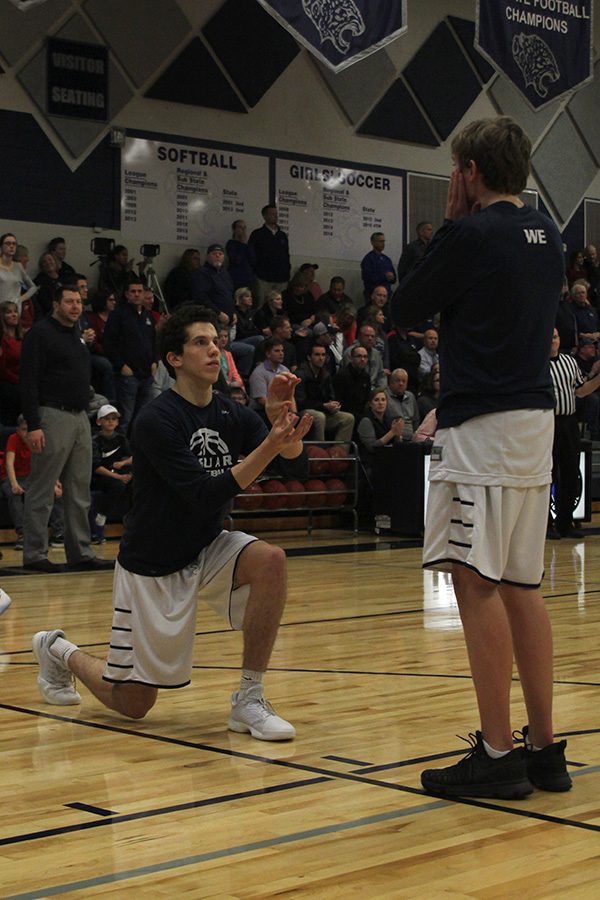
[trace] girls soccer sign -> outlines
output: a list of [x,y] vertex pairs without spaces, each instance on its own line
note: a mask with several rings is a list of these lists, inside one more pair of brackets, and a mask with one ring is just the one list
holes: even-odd
[[477,0],[475,47],[513,83],[534,109],[538,109],[564,95],[578,89],[593,78],[592,39],[593,1],[573,2],[566,0]]

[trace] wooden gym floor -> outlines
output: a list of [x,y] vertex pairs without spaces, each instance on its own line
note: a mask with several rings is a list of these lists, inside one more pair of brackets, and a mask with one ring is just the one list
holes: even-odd
[[[105,710],[82,688],[82,707],[55,707],[44,704],[37,693],[30,635],[37,630],[60,626],[87,651],[104,656],[111,615],[111,573],[5,577],[1,583],[14,602],[0,621],[0,737],[1,745],[0,896],[7,897],[374,898],[594,898],[600,895],[600,666],[598,656],[600,613],[600,536],[547,544],[545,592],[554,626],[556,649],[556,728],[566,738],[574,789],[565,795],[536,792],[525,801],[442,801],[422,793],[418,774],[435,759],[456,759],[466,747],[455,735],[476,730],[477,717],[452,587],[447,576],[421,572],[419,547],[404,542],[332,531],[276,536],[289,550],[289,600],[267,682],[267,694],[278,710],[295,724],[299,736],[293,743],[267,743],[226,731],[229,694],[237,685],[241,640],[203,607],[199,611],[192,686],[163,693],[145,721],[131,722]],[[514,727],[525,723],[518,685],[514,684]],[[4,567],[20,562],[14,551],[5,549]],[[117,543],[108,542],[99,553],[114,557]]]

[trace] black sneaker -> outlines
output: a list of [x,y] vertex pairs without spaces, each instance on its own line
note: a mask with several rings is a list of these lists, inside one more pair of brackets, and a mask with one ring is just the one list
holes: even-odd
[[442,797],[482,797],[508,799],[520,799],[532,793],[533,787],[527,776],[527,772],[524,753],[521,748],[515,749],[498,759],[492,759],[484,749],[482,733],[478,731],[474,734],[469,734],[471,749],[461,761],[454,765],[441,769],[432,769],[424,771],[421,776],[422,785],[429,793]]
[[538,789],[555,792],[564,792],[570,790],[572,786],[572,780],[567,770],[565,757],[566,739],[548,745],[540,750],[534,751],[527,744],[528,728],[526,724],[520,732],[513,732],[513,738],[517,741],[523,741],[527,773],[529,779]]

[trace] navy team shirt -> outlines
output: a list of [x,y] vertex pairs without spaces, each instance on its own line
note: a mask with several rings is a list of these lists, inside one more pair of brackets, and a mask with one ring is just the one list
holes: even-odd
[[[241,490],[231,472],[240,455],[247,455],[261,443],[268,433],[266,425],[254,411],[215,393],[207,407],[199,407],[187,401],[171,389],[141,409],[134,423],[132,438],[133,468],[133,507],[124,520],[125,527],[118,558],[120,564],[129,571],[145,576],[163,576],[176,572],[193,562],[204,547],[211,543],[220,532],[229,503]],[[304,452],[295,460],[280,460],[283,467],[296,477],[307,477],[307,460]]]

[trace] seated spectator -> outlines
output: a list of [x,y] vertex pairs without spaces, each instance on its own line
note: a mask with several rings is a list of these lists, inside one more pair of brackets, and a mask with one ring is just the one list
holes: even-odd
[[220,361],[221,371],[228,387],[235,385],[243,387],[244,382],[237,369],[232,354],[226,349],[229,342],[229,328],[225,324],[218,327],[217,337],[217,341],[220,351]]
[[[283,363],[291,372],[295,372],[298,366],[297,359],[298,359],[297,346],[292,340],[293,335],[292,328],[289,318],[285,315],[279,315],[272,318],[271,325],[272,337],[282,342],[284,351],[283,359]],[[260,356],[260,362],[264,357],[263,349],[265,341],[256,351]]]
[[372,458],[373,450],[377,447],[387,447],[401,442],[404,425],[404,418],[399,418],[392,420],[387,408],[388,404],[386,392],[380,388],[371,391],[369,396],[367,412],[360,420],[357,429],[362,458],[368,468],[372,468]]
[[399,418],[405,420],[402,435],[402,441],[410,441],[420,422],[420,416],[417,401],[414,395],[407,390],[408,376],[406,370],[400,368],[395,370],[390,374],[388,387],[386,392],[388,403],[387,410],[392,420]]
[[284,313],[282,293],[277,290],[272,290],[266,293],[265,302],[256,312],[254,316],[254,322],[257,328],[260,330],[264,337],[272,337],[271,326],[273,318]]
[[589,282],[590,286],[588,296],[593,305],[597,308],[600,301],[600,260],[598,256],[596,245],[589,243],[585,249],[585,259],[584,257],[585,273],[584,277]]
[[30,258],[29,250],[26,246],[21,244],[17,244],[16,253],[15,251],[14,261],[20,264],[26,272]]
[[[24,495],[26,491],[31,468],[31,450],[26,440],[27,424],[23,416],[19,415],[17,419],[17,430],[8,437],[5,452],[5,471],[2,475],[2,491],[8,503],[10,517],[16,533],[16,542],[13,549],[23,550]],[[50,546],[58,547],[62,545],[64,528],[62,497],[62,489],[58,481],[55,486],[55,502],[50,517],[49,524],[51,531]]]
[[248,396],[243,386],[236,385],[232,385],[229,390],[229,397],[236,402],[240,403],[242,405],[247,406],[249,402]]
[[588,297],[588,282],[581,280],[577,280],[570,289],[570,294],[573,305],[573,311],[575,316],[578,332],[578,340],[584,337],[597,342],[600,338],[600,317],[597,310],[592,306]]
[[114,292],[108,293],[98,291],[94,296],[91,305],[91,311],[87,315],[91,327],[93,327],[96,335],[96,344],[97,352],[104,354],[103,344],[104,332],[106,324],[110,315],[118,304]]
[[379,306],[372,305],[367,308],[363,319],[363,323],[369,325],[374,329],[376,334],[375,347],[381,355],[385,374],[389,377],[389,352],[388,339],[385,327],[386,320],[383,309]]
[[419,353],[420,343],[407,329],[396,327],[388,336],[389,363],[392,370],[396,368],[405,368],[408,374],[408,387],[415,395],[419,389],[419,367],[422,361]]
[[375,330],[371,325],[363,324],[358,331],[358,338],[344,354],[344,364],[347,364],[352,347],[359,345],[363,347],[367,350],[368,358],[368,369],[371,381],[371,385],[372,389],[379,388],[384,389],[387,385],[387,378],[384,371],[382,358],[380,352],[375,348],[376,336]]
[[244,286],[236,289],[234,293],[235,313],[236,320],[235,325],[235,340],[249,343],[256,348],[261,345],[264,340],[265,336],[258,327],[255,322],[255,311],[253,307],[253,295],[249,288]]
[[254,283],[256,276],[253,266],[253,256],[248,245],[247,226],[245,220],[239,219],[232,222],[232,236],[225,245],[225,251],[228,262],[228,270],[235,290]]
[[208,246],[204,265],[195,270],[192,275],[192,301],[199,305],[213,310],[221,323],[231,325],[235,309],[233,295],[233,283],[229,274],[224,267],[225,253],[221,244],[214,243]]
[[316,314],[317,316],[324,312],[331,316],[336,316],[341,306],[345,304],[353,305],[351,298],[345,294],[345,281],[343,277],[339,276],[335,276],[330,281],[330,285],[328,291],[320,295],[316,302]]
[[315,263],[303,263],[299,269],[299,273],[304,275],[305,277],[308,289],[312,295],[314,300],[317,301],[323,293],[323,291],[320,285],[315,279],[315,273],[319,266]]
[[383,330],[386,334],[390,331],[392,327],[389,310],[389,295],[386,287],[379,285],[372,290],[368,303],[364,306],[360,307],[357,312],[357,328],[365,321],[367,311],[374,307],[382,310],[384,315]]
[[335,323],[342,334],[346,349],[352,345],[355,341],[357,336],[357,322],[356,324],[357,311],[353,304],[349,303],[345,303],[340,306],[335,316]]
[[307,360],[299,366],[296,375],[300,380],[295,393],[298,410],[313,416],[312,434],[315,441],[330,440],[348,442],[352,439],[354,424],[354,416],[350,413],[342,411],[340,402],[336,400],[331,376],[326,369],[326,348],[313,342]]
[[131,469],[133,460],[127,438],[117,430],[119,425],[120,414],[114,406],[108,404],[100,407],[97,414],[97,422],[100,430],[92,437],[92,475],[91,490],[100,494],[99,498],[94,498],[94,508],[91,513],[92,523],[92,544],[104,543],[104,526],[123,494],[128,490],[133,477]]
[[268,338],[263,344],[265,359],[252,372],[250,376],[250,394],[254,408],[260,411],[264,410],[269,385],[276,375],[290,370],[283,364],[283,343],[275,338]]
[[341,363],[343,355],[336,354],[333,349],[334,340],[340,330],[328,320],[326,321],[317,321],[313,327],[312,334],[307,339],[304,346],[304,356],[307,356],[313,343],[323,347],[326,353],[325,368],[331,377],[334,377]]
[[169,271],[164,284],[164,293],[167,306],[170,312],[180,305],[192,302],[192,274],[199,269],[202,263],[200,252],[194,248],[188,248],[184,252],[177,266]]
[[[578,417],[584,421],[587,427],[590,439],[594,441],[600,440],[600,391],[596,390],[583,397],[576,396],[576,410]],[[600,369],[600,362],[597,358],[597,351],[596,344],[588,338],[581,338],[579,344],[575,359],[581,372],[588,381],[595,376]]]
[[567,268],[567,278],[569,287],[572,287],[576,280],[587,279],[587,275],[588,275],[585,263],[585,257],[584,250],[580,249],[576,249],[570,254],[569,261],[569,265]]
[[440,375],[439,364],[432,367],[430,372],[423,382],[417,400],[420,416],[423,420],[432,409],[436,409],[439,403],[440,391]]
[[144,288],[143,301],[143,307],[148,312],[152,319],[157,333],[166,320],[166,316],[160,311],[158,299],[153,292],[152,288],[147,286]]
[[61,283],[57,261],[53,253],[47,251],[41,256],[39,264],[40,270],[34,280],[35,284],[39,287],[33,301],[34,306],[35,322],[49,315],[52,311],[52,306],[54,294],[57,286]]
[[578,328],[573,305],[571,301],[570,291],[565,277],[556,315],[555,326],[560,334],[560,352],[572,353],[576,351],[578,344]]
[[6,301],[0,304],[0,420],[3,425],[15,425],[21,409],[19,383],[22,336],[17,303]]
[[362,416],[371,391],[371,384],[368,369],[368,353],[365,348],[358,344],[352,347],[347,365],[341,366],[334,379],[334,391],[342,410],[353,414],[356,425]]
[[316,304],[312,294],[309,289],[308,277],[303,273],[298,272],[292,278],[283,294],[283,303],[285,312],[289,316],[292,326],[301,326],[310,327],[315,319]]
[[439,360],[438,352],[438,344],[439,340],[437,330],[430,328],[425,331],[423,337],[423,346],[419,351],[420,360],[419,371],[419,377],[422,382],[429,373],[434,365],[438,364]]
[[[112,363],[104,354],[102,345],[98,342],[96,330],[92,322],[93,313],[84,309],[75,327],[79,332],[90,353],[91,369],[91,382],[94,390],[103,398],[102,402],[115,403],[117,397],[115,379]],[[82,277],[78,277],[77,288],[84,303],[87,298],[87,282],[84,278],[85,285],[82,291]],[[104,323],[101,331],[104,332]]]
[[51,253],[55,259],[61,283],[74,282],[76,274],[74,268],[66,262],[66,243],[64,237],[55,237],[48,242],[47,252]]

